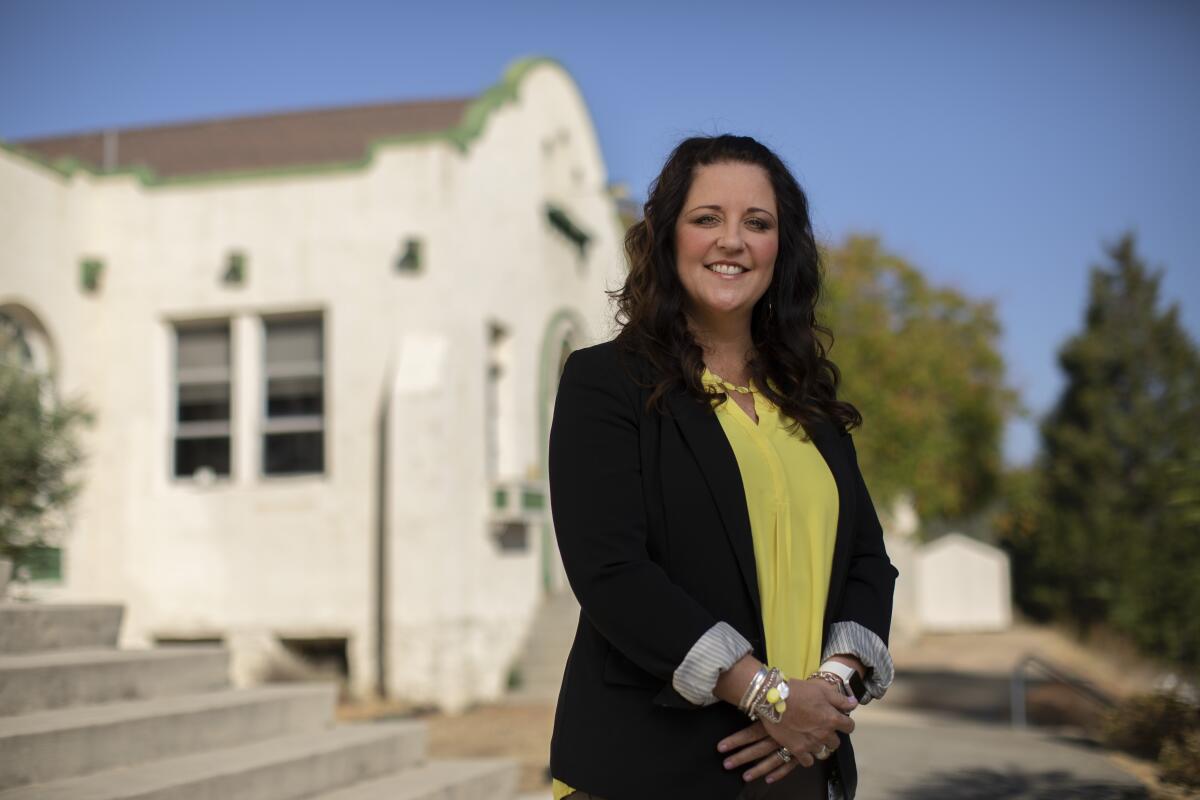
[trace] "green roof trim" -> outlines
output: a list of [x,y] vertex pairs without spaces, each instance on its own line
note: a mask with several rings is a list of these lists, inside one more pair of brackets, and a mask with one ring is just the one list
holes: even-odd
[[99,177],[133,176],[145,187],[175,186],[263,178],[306,176],[365,169],[373,162],[379,149],[399,145],[417,145],[446,141],[464,154],[482,134],[492,114],[518,99],[520,86],[528,74],[539,66],[548,65],[556,67],[570,77],[562,63],[550,57],[533,56],[518,59],[507,67],[500,81],[486,90],[468,105],[457,125],[445,130],[376,139],[369,144],[363,157],[350,161],[323,163],[276,168],[230,171],[181,176],[162,177],[146,166],[129,166],[107,171],[93,169],[73,157],[51,160],[18,145],[0,141],[0,148],[50,170],[67,179],[80,172]]

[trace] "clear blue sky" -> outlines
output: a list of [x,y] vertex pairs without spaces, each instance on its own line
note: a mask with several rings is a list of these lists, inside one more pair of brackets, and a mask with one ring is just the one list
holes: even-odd
[[[694,132],[737,131],[759,136],[783,154],[808,190],[819,237],[835,241],[851,231],[877,232],[886,246],[915,262],[932,280],[997,302],[1011,382],[1034,414],[1045,413],[1061,388],[1055,351],[1081,323],[1089,265],[1102,259],[1102,244],[1132,228],[1149,263],[1166,268],[1164,299],[1179,302],[1193,338],[1200,328],[1200,6],[1185,0],[1012,2],[626,2],[580,3],[243,2],[0,0],[0,139],[219,116],[386,100],[475,95],[497,80],[518,55],[544,54],[560,60],[579,82],[595,121],[612,181],[626,182],[639,197],[676,140]],[[1029,421],[1011,424],[1005,442],[1009,461],[1024,462],[1036,451],[1035,426]]]

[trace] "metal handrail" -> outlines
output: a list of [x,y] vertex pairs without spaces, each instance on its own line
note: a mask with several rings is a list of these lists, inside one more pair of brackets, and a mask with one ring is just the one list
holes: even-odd
[[1112,709],[1115,704],[1109,697],[1084,680],[1080,679],[1040,658],[1030,654],[1019,661],[1013,671],[1010,694],[1012,727],[1016,729],[1023,729],[1027,727],[1026,704],[1026,673],[1030,667],[1035,667],[1052,679],[1068,687],[1084,698],[1106,709]]

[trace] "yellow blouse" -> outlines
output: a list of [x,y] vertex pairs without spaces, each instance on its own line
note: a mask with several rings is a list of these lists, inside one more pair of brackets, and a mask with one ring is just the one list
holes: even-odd
[[[706,369],[701,378],[710,391],[751,393],[758,424],[730,397],[714,409],[733,450],[742,479],[750,521],[769,663],[791,678],[803,678],[820,666],[822,625],[831,572],[839,505],[838,489],[826,462],[813,443],[787,431],[791,419],[782,415],[777,407],[751,387],[735,387]],[[553,800],[561,800],[575,790],[557,779],[553,781]]]
[[[802,439],[803,429],[792,435],[787,429],[790,419],[758,392],[752,392],[757,425],[731,397],[715,409],[736,457],[743,482],[750,521],[769,663],[790,677],[803,678],[820,666],[822,625],[831,572],[838,515],[838,490],[832,474],[814,443]],[[719,389],[745,391],[727,383],[706,369],[703,377],[705,384]]]

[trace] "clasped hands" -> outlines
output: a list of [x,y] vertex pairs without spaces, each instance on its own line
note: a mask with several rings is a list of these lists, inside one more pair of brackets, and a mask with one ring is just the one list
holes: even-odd
[[[848,697],[827,681],[817,678],[788,680],[790,692],[782,719],[778,724],[762,719],[720,741],[717,750],[727,755],[723,765],[729,770],[752,764],[743,776],[747,782],[765,776],[768,783],[776,782],[798,766],[813,766],[815,754],[821,751],[823,746],[832,752],[840,744],[836,732],[851,733],[855,723],[847,714],[859,705],[854,698]],[[795,756],[786,762],[777,751],[784,746]]]

